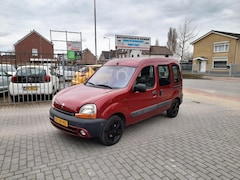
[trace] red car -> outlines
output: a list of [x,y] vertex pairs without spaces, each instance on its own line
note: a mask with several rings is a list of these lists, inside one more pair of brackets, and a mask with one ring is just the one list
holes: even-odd
[[119,59],[109,61],[103,66],[90,78],[83,84],[70,87],[58,92],[52,100],[52,106],[50,109],[50,122],[56,127],[68,133],[85,138],[93,138],[98,137],[103,144],[108,145],[116,144],[120,139],[123,133],[124,127],[133,124],[151,117],[162,112],[166,111],[167,116],[171,118],[177,116],[182,99],[182,77],[179,64],[176,60],[165,58],[129,58],[127,59]]

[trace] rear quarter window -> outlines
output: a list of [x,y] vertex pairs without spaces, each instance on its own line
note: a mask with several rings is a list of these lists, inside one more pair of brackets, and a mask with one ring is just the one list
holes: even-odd
[[173,73],[174,83],[177,83],[181,81],[181,74],[180,69],[178,65],[173,65],[172,68]]

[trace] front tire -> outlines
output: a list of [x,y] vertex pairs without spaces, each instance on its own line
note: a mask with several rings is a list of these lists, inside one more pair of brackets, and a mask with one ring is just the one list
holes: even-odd
[[113,145],[119,142],[123,133],[124,125],[122,118],[116,115],[112,116],[107,120],[107,121],[103,129],[103,131],[100,137],[100,140],[103,144],[108,146]]
[[180,104],[179,100],[175,99],[174,98],[174,102],[173,100],[171,107],[167,110],[167,116],[171,118],[173,118],[177,116],[179,109]]

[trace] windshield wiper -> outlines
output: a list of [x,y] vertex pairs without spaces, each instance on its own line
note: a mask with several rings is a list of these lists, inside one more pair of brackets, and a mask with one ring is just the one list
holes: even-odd
[[104,84],[98,84],[95,86],[99,86],[107,88],[112,89],[112,87]]
[[89,82],[86,82],[86,84],[91,84],[89,85],[95,86],[95,84],[91,82],[87,81]]
[[84,83],[87,84],[89,84],[93,86],[98,86],[107,88],[112,89],[112,87],[104,84],[95,84],[91,82],[87,81],[89,82]]

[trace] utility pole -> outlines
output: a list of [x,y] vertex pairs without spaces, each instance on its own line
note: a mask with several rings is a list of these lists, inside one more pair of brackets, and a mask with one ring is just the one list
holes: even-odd
[[97,40],[96,27],[96,0],[94,0],[94,23],[95,37],[95,62],[97,65]]

